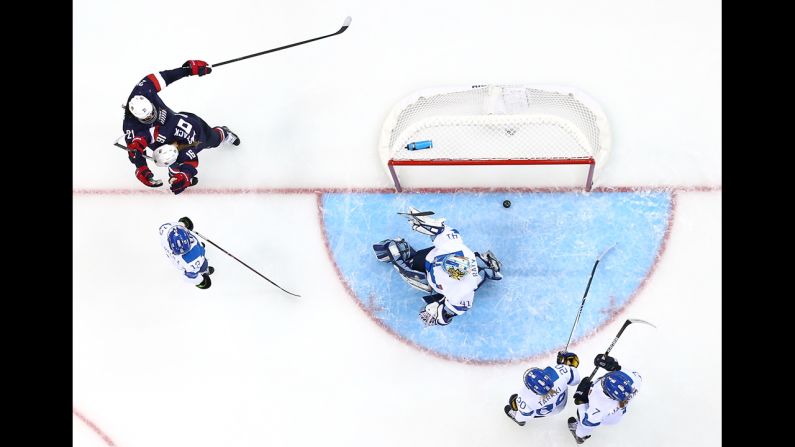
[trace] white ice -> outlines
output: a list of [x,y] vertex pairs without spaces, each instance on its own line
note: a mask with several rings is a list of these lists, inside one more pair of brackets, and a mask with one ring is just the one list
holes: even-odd
[[[648,319],[659,328],[630,327],[612,351],[623,364],[644,372],[644,388],[620,425],[597,429],[587,446],[704,446],[721,444],[721,2],[635,0],[550,2],[535,0],[452,1],[296,0],[281,2],[140,1],[129,3],[78,0],[74,3],[73,344],[74,445],[79,447],[242,446],[408,446],[575,445],[564,423],[574,409],[518,428],[501,411],[529,364],[474,366],[439,359],[405,346],[372,322],[347,293],[325,251],[313,189],[390,187],[375,148],[382,122],[394,102],[413,90],[435,85],[496,83],[552,83],[579,87],[599,101],[610,119],[614,136],[613,153],[600,181],[603,186],[677,187],[676,214],[664,255],[639,295],[614,321],[593,337],[572,347],[586,363],[607,346],[626,317]],[[203,152],[199,169],[200,185],[216,193],[172,195],[143,188],[124,152],[110,145],[121,134],[122,102],[142,76],[197,58],[214,63],[336,31],[348,14],[354,18],[349,30],[339,36],[217,68],[210,76],[185,78],[161,92],[171,108],[194,112],[212,124],[226,124],[241,135],[243,146]],[[161,223],[189,215],[205,235],[301,298],[294,300],[216,250],[214,286],[205,292],[184,283],[160,251],[156,230]]]

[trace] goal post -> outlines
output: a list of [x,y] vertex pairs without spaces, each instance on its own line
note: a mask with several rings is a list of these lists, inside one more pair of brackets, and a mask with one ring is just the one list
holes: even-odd
[[[419,186],[439,185],[433,181],[443,178],[452,186],[468,186],[470,181],[487,186],[572,186],[580,183],[588,192],[608,157],[611,138],[609,124],[600,106],[586,94],[573,88],[547,85],[476,85],[425,89],[408,95],[395,105],[384,122],[379,142],[379,155],[398,192],[402,191],[401,179],[413,171],[419,171],[412,181]],[[462,167],[458,171],[449,167]]]

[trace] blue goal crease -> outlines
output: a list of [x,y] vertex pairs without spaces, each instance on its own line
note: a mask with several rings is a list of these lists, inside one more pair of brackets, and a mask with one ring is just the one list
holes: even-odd
[[[530,357],[562,347],[567,340],[596,258],[608,246],[618,243],[597,267],[573,340],[598,329],[626,304],[649,274],[661,249],[671,220],[672,197],[670,192],[514,193],[490,193],[434,193],[409,195],[382,193],[325,193],[322,197],[321,213],[332,257],[347,284],[365,309],[375,309],[373,317],[404,339],[432,352],[461,361],[506,362]],[[474,251],[491,250],[502,263],[503,280],[489,281],[479,288],[468,312],[455,318],[449,326],[425,328],[417,315],[424,306],[421,294],[403,281],[389,264],[377,261],[372,245],[384,239],[402,237],[416,250],[431,246],[431,238],[412,231],[406,218],[395,213],[407,211],[409,206],[435,212],[435,218],[447,217],[446,224],[457,229],[467,246]],[[511,208],[501,206],[504,199],[512,200]]]

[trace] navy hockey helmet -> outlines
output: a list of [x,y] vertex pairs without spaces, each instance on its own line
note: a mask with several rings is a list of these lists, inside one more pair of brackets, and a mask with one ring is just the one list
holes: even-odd
[[173,254],[178,255],[183,254],[189,250],[191,245],[188,231],[183,226],[173,226],[167,235],[169,246]]
[[546,395],[552,388],[554,381],[546,371],[536,367],[534,367],[527,370],[524,374],[524,382],[525,386],[536,394],[541,395]]
[[635,392],[634,382],[630,376],[620,370],[610,372],[603,377],[602,384],[603,389],[606,394],[613,399],[619,401],[623,401],[627,400],[629,396]]
[[129,101],[127,106],[131,114],[137,118],[141,123],[150,124],[154,122],[157,115],[157,110],[148,98],[141,95],[134,95]]

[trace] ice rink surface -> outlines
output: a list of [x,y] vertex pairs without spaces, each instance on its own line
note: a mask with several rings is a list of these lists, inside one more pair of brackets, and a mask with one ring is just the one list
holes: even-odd
[[[580,354],[582,374],[590,374],[593,355],[605,350],[626,318],[643,318],[658,327],[630,326],[611,352],[623,366],[642,372],[645,385],[620,425],[597,428],[587,446],[704,446],[721,444],[721,4],[717,1],[542,2],[538,1],[418,1],[166,2],[139,1],[134,10],[148,11],[147,20],[135,20],[132,8],[109,2],[79,0],[74,3],[73,344],[74,445],[79,447],[240,446],[414,446],[575,445],[564,423],[574,411],[571,401],[562,414],[517,426],[501,412],[528,367],[554,363],[554,352],[565,345],[595,256],[606,243],[619,243],[597,271],[571,350]],[[593,96],[604,107],[613,131],[613,151],[593,193],[497,192],[393,194],[376,149],[382,123],[395,101],[414,90],[434,85],[493,83],[571,84]],[[179,196],[141,186],[125,153],[110,144],[121,135],[122,103],[141,77],[198,58],[214,63],[336,31],[349,14],[352,27],[339,36],[217,68],[210,76],[184,78],[160,93],[171,109],[194,112],[213,125],[229,125],[244,141],[239,147],[202,151],[198,185]],[[504,259],[506,278],[479,291],[472,309],[445,328],[423,329],[415,316],[423,302],[388,266],[376,262],[368,243],[401,235],[421,249],[428,241],[395,214],[407,205],[428,207],[449,219],[473,250],[490,248]],[[208,260],[216,268],[211,289],[202,291],[183,282],[160,248],[157,227],[188,215],[201,233],[301,298],[286,295],[218,250],[208,246]],[[502,198],[510,198],[515,206],[503,210]]]

